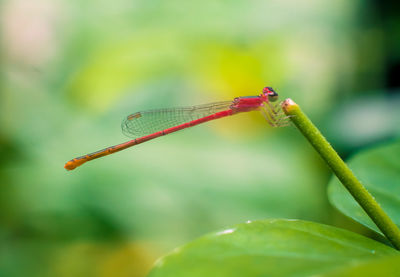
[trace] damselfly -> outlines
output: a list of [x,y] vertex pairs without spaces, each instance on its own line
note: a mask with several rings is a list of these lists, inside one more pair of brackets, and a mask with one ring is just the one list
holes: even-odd
[[285,125],[285,118],[278,106],[272,103],[278,101],[278,94],[270,87],[265,87],[260,95],[256,96],[250,96],[238,97],[231,101],[225,101],[189,107],[162,109],[152,110],[134,113],[126,117],[122,123],[122,130],[125,135],[133,138],[132,140],[89,154],[75,158],[67,162],[64,167],[68,170],[72,170],[88,161],[112,154],[133,146],[150,140],[159,137],[209,121],[240,113],[249,111],[260,110],[269,124],[275,127]]

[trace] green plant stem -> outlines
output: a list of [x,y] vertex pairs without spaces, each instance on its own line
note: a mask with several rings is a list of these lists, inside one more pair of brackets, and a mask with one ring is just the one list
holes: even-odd
[[384,211],[375,199],[355,176],[345,163],[320,132],[313,124],[307,116],[303,113],[298,105],[290,99],[286,99],[281,106],[286,115],[290,116],[290,119],[322,157],[341,182],[382,232],[388,239],[396,249],[400,250],[400,231],[388,215]]

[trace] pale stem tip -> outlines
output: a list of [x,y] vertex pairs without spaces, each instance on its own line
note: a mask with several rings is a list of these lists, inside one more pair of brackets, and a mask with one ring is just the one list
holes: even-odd
[[291,107],[296,106],[298,105],[292,100],[293,99],[288,98],[284,100],[281,104],[282,109],[286,112],[289,110],[290,110]]

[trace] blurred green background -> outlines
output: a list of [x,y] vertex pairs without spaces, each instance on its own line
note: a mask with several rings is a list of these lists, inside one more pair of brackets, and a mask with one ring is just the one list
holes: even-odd
[[321,1],[317,0],[253,1],[101,0],[93,1],[63,0],[2,0],[0,4],[1,35],[0,78],[0,276],[145,276],[154,261],[168,251],[205,233],[248,220],[268,218],[297,218],[357,229],[350,221],[341,217],[328,205],[325,189],[331,173],[294,127],[271,129],[259,113],[236,115],[164,137],[89,163],[69,173],[64,168],[64,163],[72,158],[128,140],[120,131],[120,121],[128,114],[145,109],[192,105],[231,99],[237,96],[256,95],[267,85],[275,88],[282,98],[292,97],[312,119],[344,158],[364,147],[399,136],[400,38],[399,3],[387,1]]

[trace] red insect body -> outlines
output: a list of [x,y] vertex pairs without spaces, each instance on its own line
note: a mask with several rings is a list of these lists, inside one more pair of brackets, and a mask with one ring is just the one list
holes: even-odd
[[[143,125],[135,125],[131,126],[133,123],[143,119],[144,116],[150,116],[159,113],[160,115],[165,117],[172,114],[174,115],[173,119],[177,121],[185,121],[187,120],[178,120],[174,117],[178,115],[186,116],[188,118],[199,116],[201,115],[201,117],[193,120],[188,120],[184,123],[168,128],[161,128],[161,130],[139,137],[124,143],[109,147],[99,151],[79,157],[73,159],[67,162],[64,167],[68,170],[72,170],[86,162],[95,159],[123,150],[130,147],[153,139],[162,136],[209,121],[243,112],[247,112],[257,110],[265,104],[269,102],[271,97],[277,97],[276,91],[267,86],[259,96],[236,97],[232,102],[225,102],[215,103],[187,108],[176,109],[158,110],[133,114],[128,116],[124,122],[123,129],[130,134],[143,130]],[[172,124],[166,118],[164,119],[168,124]],[[150,129],[160,128],[157,124],[157,127],[153,127]]]

